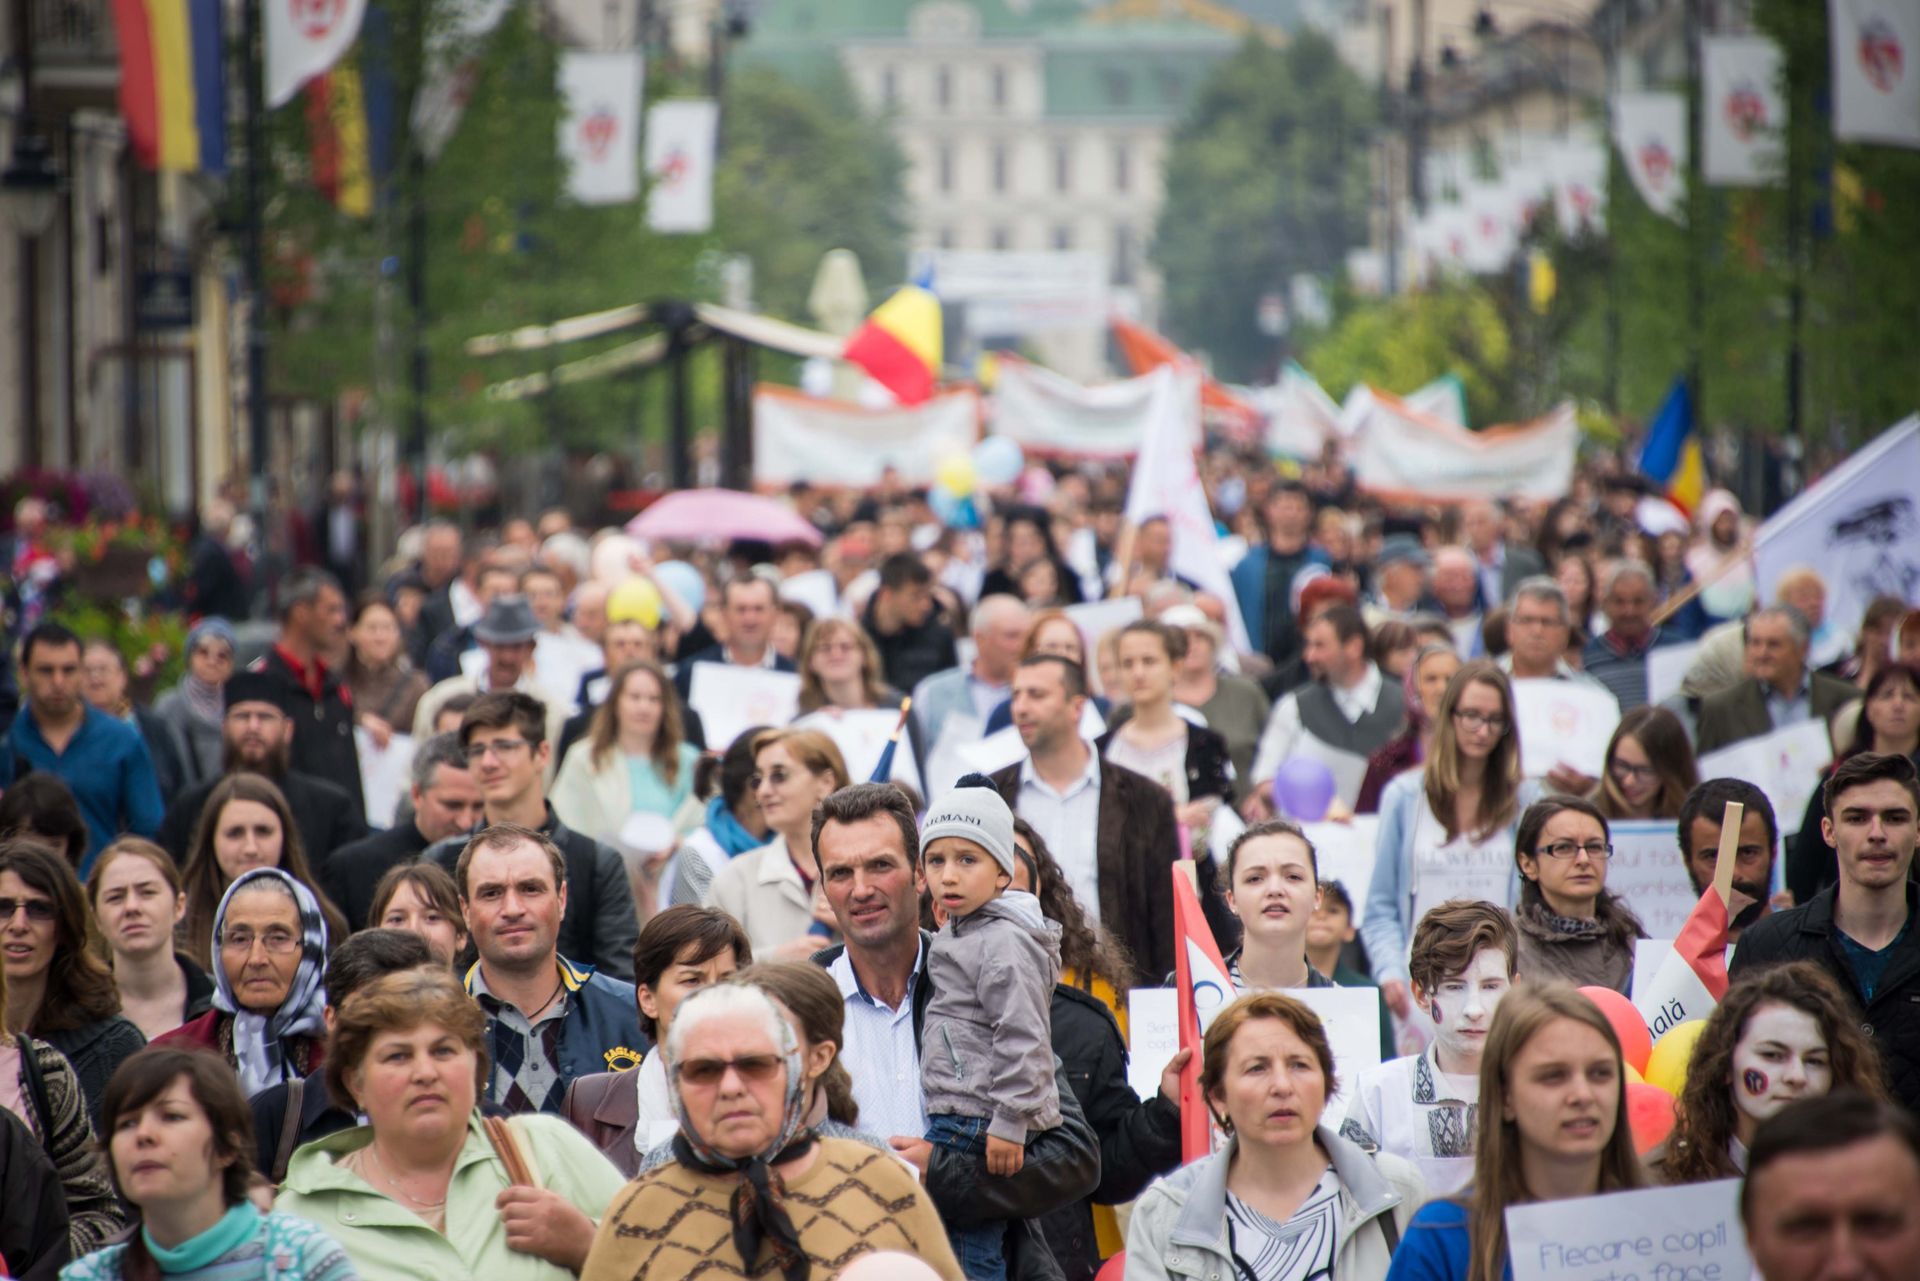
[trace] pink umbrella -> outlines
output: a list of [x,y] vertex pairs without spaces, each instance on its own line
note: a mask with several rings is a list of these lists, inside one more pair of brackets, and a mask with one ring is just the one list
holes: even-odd
[[627,534],[653,541],[704,542],[708,541],[757,540],[773,543],[800,542],[817,547],[824,541],[821,532],[792,510],[773,499],[747,492],[713,488],[674,492],[655,502],[625,525]]

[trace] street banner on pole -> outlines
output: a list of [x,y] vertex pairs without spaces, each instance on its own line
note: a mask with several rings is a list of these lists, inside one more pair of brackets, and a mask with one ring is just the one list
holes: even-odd
[[1719,185],[1758,186],[1775,183],[1783,170],[1786,111],[1778,90],[1781,66],[1778,46],[1764,36],[1709,36],[1703,43],[1702,163],[1705,181]]
[[359,34],[366,8],[366,0],[257,0],[264,5],[265,96],[269,108],[283,106],[310,79],[328,70],[343,56]]
[[1920,148],[1920,70],[1914,63],[1920,52],[1920,9],[1909,0],[1829,0],[1830,46],[1832,61],[1834,134],[1837,139]]
[[1615,134],[1614,141],[1636,190],[1652,211],[1677,222],[1683,220],[1681,207],[1688,153],[1685,98],[1678,93],[1621,93],[1615,99],[1613,115]]
[[658,102],[648,110],[645,148],[646,168],[650,184],[647,217],[649,229],[662,234],[706,232],[712,226],[712,197],[718,117],[717,103],[709,99],[677,99]]
[[644,70],[640,51],[591,52],[564,50],[558,68],[558,86],[565,109],[558,128],[558,147],[568,166],[568,192],[578,203],[590,205],[618,204],[636,200],[639,193],[639,124]]

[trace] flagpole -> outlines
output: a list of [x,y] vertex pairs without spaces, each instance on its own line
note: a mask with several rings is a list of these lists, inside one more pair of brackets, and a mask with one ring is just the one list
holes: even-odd
[[264,54],[259,4],[241,3],[246,151],[243,191],[242,266],[247,304],[246,335],[248,440],[251,472],[249,498],[260,548],[263,553],[269,544],[267,521],[269,464],[266,326],[266,292],[264,283],[262,174],[264,167]]

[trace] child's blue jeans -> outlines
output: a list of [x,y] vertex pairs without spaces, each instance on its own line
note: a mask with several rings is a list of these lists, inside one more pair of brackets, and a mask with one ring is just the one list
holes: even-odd
[[[968,1281],[1006,1281],[1006,1264],[1003,1247],[1006,1224],[995,1221],[970,1228],[948,1228],[950,1242]],[[977,1156],[981,1159],[982,1175],[986,1175],[984,1162],[989,1119],[951,1115],[936,1115],[929,1118],[927,1138],[931,1143],[958,1154]]]

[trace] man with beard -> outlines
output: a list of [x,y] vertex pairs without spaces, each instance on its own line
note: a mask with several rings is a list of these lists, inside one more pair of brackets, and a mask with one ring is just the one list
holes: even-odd
[[1703,894],[1713,882],[1725,807],[1730,801],[1744,805],[1733,883],[1734,891],[1752,901],[1731,920],[1728,941],[1737,943],[1743,931],[1771,913],[1770,890],[1778,841],[1776,818],[1768,798],[1758,787],[1742,779],[1717,778],[1703,781],[1685,797],[1678,817],[1677,834],[1681,853],[1695,894]]
[[[238,671],[227,681],[222,725],[224,774],[245,771],[263,774],[278,786],[288,801],[304,850],[316,876],[321,876],[331,852],[368,834],[361,805],[342,788],[327,780],[290,769],[292,740],[300,728],[283,702],[283,683],[264,673]],[[170,803],[157,840],[183,866],[206,800],[220,780],[216,778],[180,794]]]

